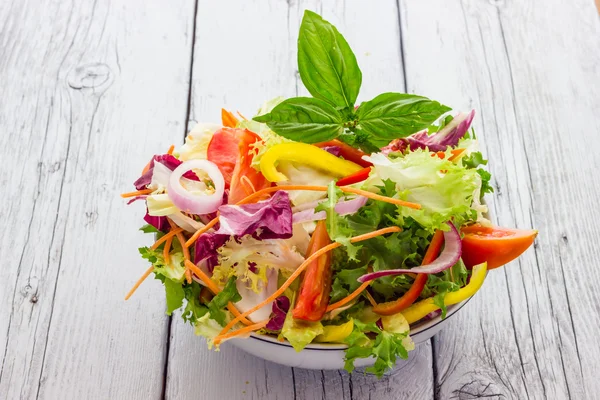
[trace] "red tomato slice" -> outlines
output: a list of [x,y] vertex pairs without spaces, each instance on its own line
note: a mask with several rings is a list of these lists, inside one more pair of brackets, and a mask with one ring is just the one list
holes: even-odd
[[224,128],[214,133],[207,150],[207,156],[208,160],[216,164],[223,175],[226,185],[229,189],[228,203],[232,204],[236,203],[254,192],[267,187],[271,185],[260,172],[251,167],[252,155],[250,152],[252,144],[261,139],[259,136],[252,132],[244,129],[228,128]]
[[248,130],[244,130],[240,137],[238,145],[238,157],[232,175],[228,200],[228,204],[235,204],[254,192],[271,186],[271,183],[264,177],[262,173],[251,166],[253,155],[251,152],[251,145],[260,140],[260,136]]
[[[331,252],[327,252],[312,262],[305,271],[298,298],[296,305],[293,311],[293,317],[299,319],[310,321],[319,321],[324,315],[328,306],[332,280],[332,272],[331,265],[332,259]],[[326,221],[319,221],[313,234],[310,241],[307,253],[307,257],[331,243],[326,227]]]
[[486,261],[488,270],[502,266],[518,257],[533,244],[534,240],[538,233],[538,230],[524,230],[496,227],[484,227],[478,224],[461,228],[461,231],[464,235],[462,242],[462,258],[466,266],[469,268]]
[[217,165],[225,180],[226,186],[229,186],[239,154],[239,144],[241,136],[244,131],[240,129],[224,128],[214,133],[207,149],[207,159]]

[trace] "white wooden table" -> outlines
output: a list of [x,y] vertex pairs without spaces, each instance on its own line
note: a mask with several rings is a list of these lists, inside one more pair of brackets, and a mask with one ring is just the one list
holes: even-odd
[[[2,227],[0,246],[0,399],[453,399],[491,398],[538,399],[600,399],[598,332],[600,328],[598,236],[600,216],[600,20],[592,0],[469,0],[285,1],[133,0],[31,1],[5,0],[0,2],[0,174]],[[221,106],[251,115],[264,99],[305,93],[296,71],[296,37],[304,8],[319,11],[342,31],[355,51],[364,76],[362,96],[365,100],[385,91],[405,91],[427,95],[459,109],[477,108],[476,128],[490,161],[496,192],[488,201],[499,225],[540,229],[536,246],[516,262],[490,274],[483,289],[439,336],[421,346],[383,380],[359,373],[294,369],[264,362],[225,344],[220,353],[211,352],[178,316],[166,317],[161,284],[150,280],[126,303],[122,297],[147,266],[135,250],[151,240],[138,231],[143,211],[140,206],[127,207],[117,194],[128,189],[149,157],[183,141],[186,130],[197,121],[218,121]]]

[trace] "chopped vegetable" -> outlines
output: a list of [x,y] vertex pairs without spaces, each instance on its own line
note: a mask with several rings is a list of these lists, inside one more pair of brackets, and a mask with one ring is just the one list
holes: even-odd
[[336,176],[345,176],[358,171],[362,168],[354,163],[339,158],[332,155],[326,151],[311,145],[300,143],[284,143],[271,147],[262,157],[260,163],[261,170],[267,179],[272,182],[288,181],[288,177],[276,170],[277,163],[281,161],[289,161],[304,164],[330,173]]
[[[444,303],[446,306],[459,303],[474,295],[481,287],[485,278],[487,270],[487,266],[485,262],[474,267],[472,273],[469,283],[461,289],[455,292],[448,293],[444,299]],[[423,318],[430,313],[441,308],[434,303],[433,298],[428,298],[412,305],[401,312],[405,317],[409,324],[416,322]]]
[[[293,310],[293,318],[311,321],[317,321],[321,320],[326,311],[329,301],[329,295],[331,288],[331,280],[332,276],[331,263],[331,253],[329,252],[312,261],[306,268],[299,292],[296,304]],[[310,256],[331,243],[326,226],[325,221],[320,221],[313,233],[309,246],[307,256]]]
[[461,228],[461,233],[464,235],[462,240],[463,250],[463,261],[468,268],[486,261],[488,270],[494,269],[504,265],[518,257],[532,245],[538,233],[538,230],[524,230],[495,227],[487,227],[479,224],[475,224]]
[[[417,275],[412,285],[408,291],[398,299],[394,301],[385,303],[381,303],[373,307],[374,312],[380,315],[392,315],[401,311],[409,306],[416,301],[421,294],[427,282],[428,278],[427,274],[422,273]],[[441,249],[444,239],[443,231],[438,230],[434,235],[428,248],[423,258],[422,265],[427,265],[434,261]]]

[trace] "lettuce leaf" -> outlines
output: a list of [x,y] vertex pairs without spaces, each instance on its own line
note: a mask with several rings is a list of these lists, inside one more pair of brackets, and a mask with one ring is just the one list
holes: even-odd
[[345,341],[349,346],[346,351],[345,360],[345,369],[349,372],[354,371],[354,361],[359,358],[375,357],[375,362],[373,366],[366,368],[366,372],[372,373],[379,377],[394,366],[398,358],[407,359],[409,351],[414,349],[414,345],[409,336],[409,326],[401,313],[387,317],[382,317],[379,323],[368,317],[369,312],[367,310],[365,321],[354,319],[354,329],[351,335],[348,336]]
[[398,207],[397,221],[402,225],[405,218],[411,217],[430,232],[440,229],[447,229],[446,221],[453,220],[458,226],[472,219],[477,212],[471,208],[474,193],[480,186],[481,180],[478,174],[473,170],[447,160],[450,154],[444,159],[437,157],[432,157],[429,151],[417,150],[400,157],[392,159],[380,153],[371,155],[370,160],[374,165],[374,171],[364,185],[369,188],[380,186],[384,180],[388,179],[394,182],[398,196],[402,199],[420,204],[422,208],[417,210],[406,207]]
[[287,339],[296,351],[299,352],[307,345],[312,342],[315,337],[323,333],[323,327],[321,322],[312,322],[294,319],[291,313],[288,312],[281,331],[282,336]]
[[208,309],[210,314],[210,318],[214,320],[222,326],[226,326],[226,316],[227,310],[224,309],[230,301],[235,302],[240,301],[241,297],[236,287],[236,278],[232,277],[227,282],[223,290],[216,295],[208,304]]

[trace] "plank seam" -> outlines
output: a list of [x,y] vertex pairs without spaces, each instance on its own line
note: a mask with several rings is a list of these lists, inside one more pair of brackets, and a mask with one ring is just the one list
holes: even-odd
[[[192,94],[193,86],[192,77],[193,79],[193,71],[195,48],[197,24],[198,6],[198,0],[194,0],[194,8],[192,26],[191,51],[189,68],[188,83],[188,94],[185,119],[184,121],[183,142],[184,144],[189,128],[189,123],[191,111]],[[166,349],[165,354],[165,358],[163,370],[163,377],[161,393],[161,399],[166,399],[168,379],[168,370],[171,341],[171,336],[173,320],[173,316],[172,315],[168,317],[168,324],[167,335],[165,345]]]
[[[51,332],[55,300],[62,263],[63,252],[63,248],[65,241],[65,235],[67,224],[66,221],[63,233],[63,240],[61,244],[60,255],[58,263],[50,307],[50,311],[47,334],[42,355],[40,373],[38,380],[38,385],[36,395],[36,399],[38,399],[42,385],[42,380],[49,339],[50,330]],[[71,107],[69,117],[69,130],[64,168],[63,174],[59,191],[59,195],[57,207],[57,211],[48,252],[48,264],[50,261],[50,253],[52,250],[61,207],[63,194],[64,184],[67,172],[70,150],[73,124],[72,117],[73,115]]]

